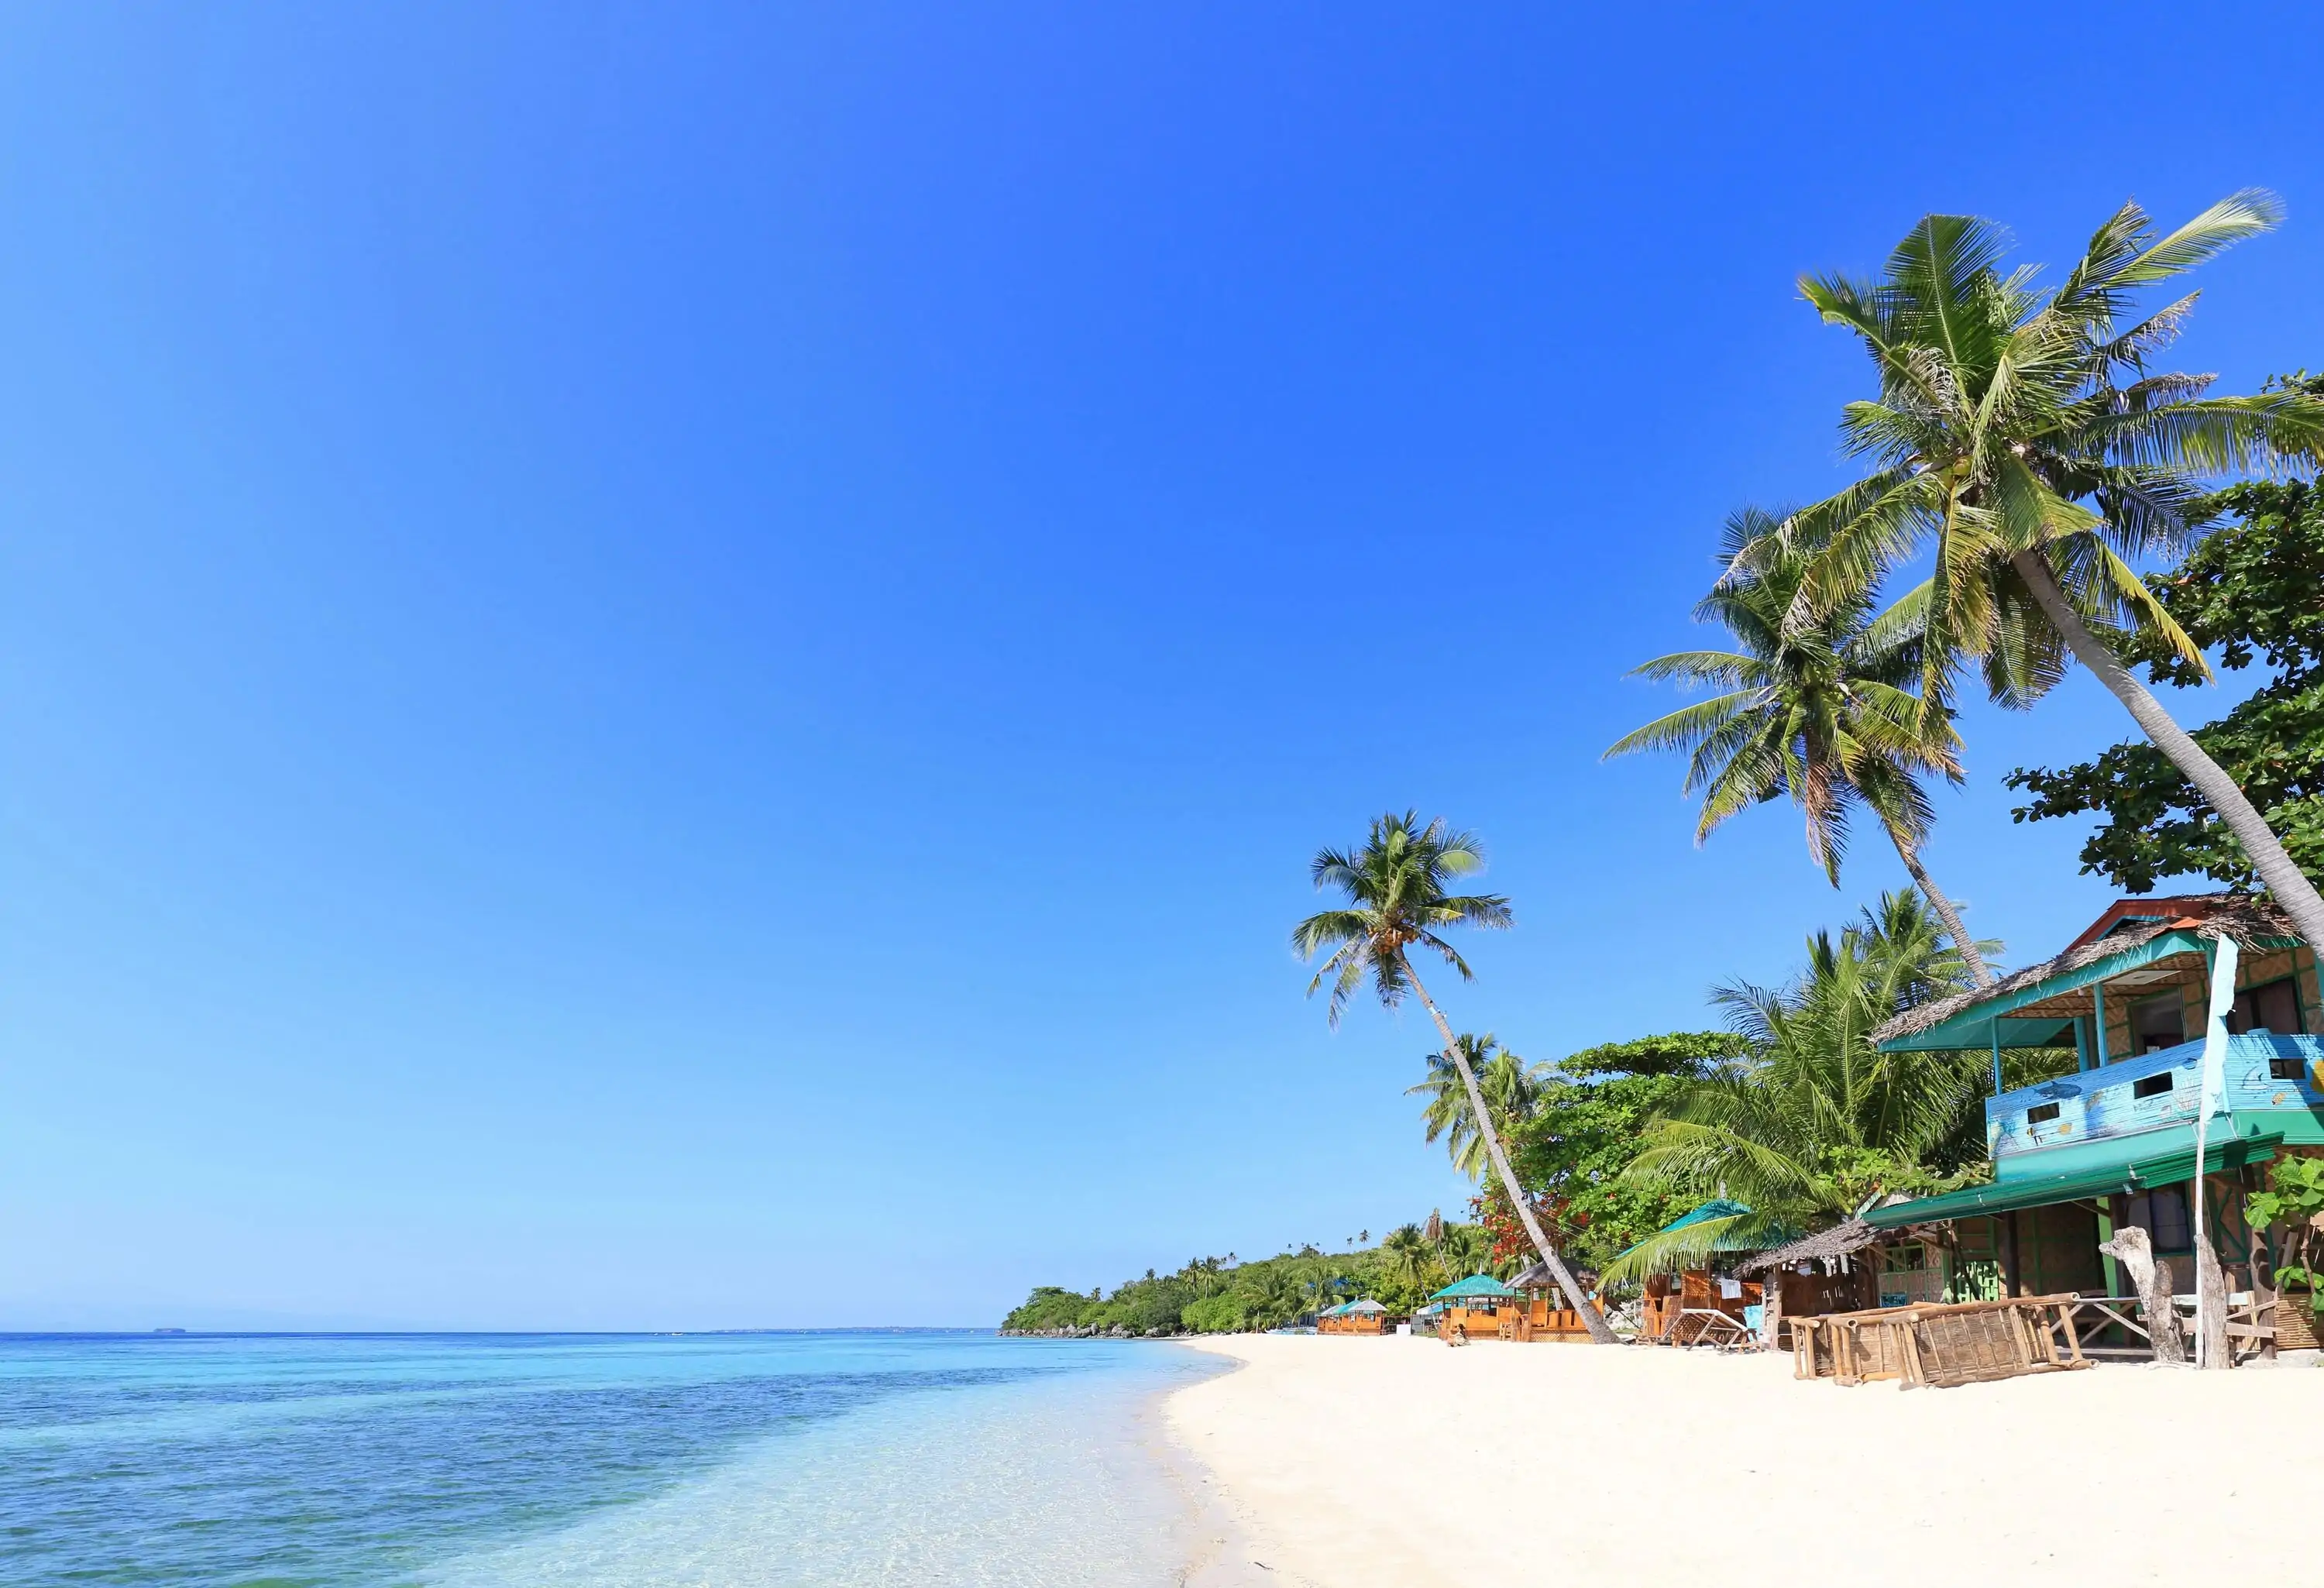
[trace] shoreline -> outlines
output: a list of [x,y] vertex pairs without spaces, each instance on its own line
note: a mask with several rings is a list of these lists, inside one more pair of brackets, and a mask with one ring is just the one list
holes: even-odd
[[1809,1586],[1872,1581],[1895,1588],[2052,1584],[2065,1576],[2115,1584],[2205,1581],[2227,1574],[2273,1582],[2304,1581],[2313,1569],[2307,1522],[2324,1463],[2303,1433],[2324,1417],[2324,1371],[2206,1373],[2115,1365],[1943,1390],[1796,1382],[1787,1356],[1730,1357],[1673,1350],[1480,1343],[1463,1352],[1410,1338],[1235,1335],[1183,1343],[1240,1365],[1167,1395],[1169,1432],[1212,1476],[1256,1580],[1307,1588],[1445,1588],[1505,1575],[1746,1574],[1773,1567]]

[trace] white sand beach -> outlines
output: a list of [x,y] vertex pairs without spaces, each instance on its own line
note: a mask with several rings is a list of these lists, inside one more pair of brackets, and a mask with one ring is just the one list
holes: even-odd
[[1481,1343],[1462,1351],[1410,1337],[1235,1336],[1198,1342],[1244,1366],[1171,1397],[1172,1431],[1210,1469],[1243,1534],[1235,1543],[1275,1582],[1333,1588],[1534,1581],[1738,1581],[1763,1572],[1803,1588],[1915,1585],[2316,1581],[2312,1515],[2324,1469],[2312,1430],[2324,1424],[2324,1371],[2263,1370],[2207,1374],[2121,1365],[1948,1390],[1794,1382],[1788,1355],[1738,1358],[1666,1350]]

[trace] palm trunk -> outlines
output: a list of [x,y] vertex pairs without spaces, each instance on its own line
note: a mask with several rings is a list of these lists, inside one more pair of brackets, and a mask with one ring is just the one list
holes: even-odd
[[1407,964],[1404,970],[1444,1040],[1446,1056],[1454,1063],[1462,1078],[1482,1140],[1496,1173],[1508,1194],[1531,1242],[1596,1344],[1612,1344],[1620,1343],[1548,1242],[1511,1168],[1499,1135],[1493,1126],[1474,1073],[1447,1022]]
[[2260,878],[2294,923],[2298,935],[2312,946],[2324,949],[2324,899],[2293,861],[2234,780],[2174,722],[2149,690],[2140,685],[2073,612],[2044,557],[2026,550],[2014,556],[2011,562],[2074,653],[2118,698],[2153,743],[2171,760],[2218,814],[2242,845]]
[[1956,906],[1933,882],[1920,862],[1916,848],[1891,827],[1889,835],[1906,870],[1942,920],[1978,988],[1990,987],[1995,979],[1966,929]]

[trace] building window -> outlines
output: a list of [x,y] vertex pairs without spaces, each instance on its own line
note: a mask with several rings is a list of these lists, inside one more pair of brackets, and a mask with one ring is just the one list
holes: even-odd
[[2166,1071],[2135,1081],[2133,1087],[2133,1098],[2141,1099],[2170,1094],[2174,1088],[2175,1072]]
[[2131,1012],[2134,1048],[2143,1055],[2178,1046],[2185,1041],[2183,997],[2175,991],[2164,996],[2146,1000],[2134,1005]]
[[2056,1121],[2060,1116],[2061,1104],[2053,1102],[2031,1107],[2026,1113],[2028,1126]]
[[2269,1067],[2271,1079],[2297,1082],[2304,1079],[2305,1061],[2298,1057],[2276,1057],[2270,1059]]
[[2227,1018],[2229,1030],[2236,1033],[2258,1032],[2293,1034],[2300,1030],[2298,1002],[2292,979],[2287,977],[2238,992]]
[[2191,1250],[2191,1223],[2184,1188],[2172,1186],[2126,1197],[2126,1222],[2146,1229],[2153,1250],[2159,1252],[2184,1252]]

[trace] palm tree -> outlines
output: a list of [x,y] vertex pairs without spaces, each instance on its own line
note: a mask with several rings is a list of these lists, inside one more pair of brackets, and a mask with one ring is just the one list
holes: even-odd
[[1327,1018],[1335,1029],[1351,996],[1369,980],[1384,1007],[1395,1008],[1408,992],[1418,997],[1439,1030],[1444,1052],[1459,1071],[1489,1157],[1515,1204],[1532,1242],[1597,1343],[1614,1343],[1615,1338],[1548,1242],[1512,1171],[1470,1066],[1448,1022],[1413,971],[1407,952],[1417,946],[1437,954],[1465,980],[1474,979],[1463,957],[1439,934],[1457,923],[1503,929],[1512,922],[1508,900],[1495,895],[1456,895],[1447,891],[1453,880],[1482,868],[1482,845],[1472,834],[1451,831],[1441,817],[1423,825],[1414,811],[1376,817],[1363,844],[1350,853],[1323,849],[1313,861],[1310,872],[1317,889],[1336,888],[1345,896],[1345,906],[1312,915],[1294,928],[1292,946],[1303,960],[1330,951],[1308,989],[1310,996],[1331,979]]
[[1488,1270],[1492,1265],[1492,1239],[1484,1228],[1477,1224],[1455,1224],[1446,1228],[1444,1242],[1444,1265],[1449,1279],[1456,1279]]
[[2143,628],[2208,677],[2200,651],[2135,576],[2129,559],[2184,542],[2210,476],[2231,471],[2313,466],[2324,446],[2324,402],[2293,387],[2246,396],[2209,396],[2211,375],[2149,372],[2149,361],[2176,339],[2196,300],[2192,293],[2135,320],[2139,291],[2180,275],[2281,221],[2274,196],[2249,189],[2222,201],[2164,236],[2135,202],[2106,220],[2054,292],[2037,291],[2030,268],[2002,273],[2007,234],[1975,217],[1929,215],[1897,246],[1877,282],[1831,275],[1803,278],[1801,291],[1825,319],[1857,335],[1878,368],[1879,399],[1849,403],[1840,426],[1845,448],[1873,466],[1864,480],[1807,511],[1825,548],[1794,611],[1794,627],[1813,626],[1819,609],[1923,549],[1935,567],[1926,602],[1921,701],[1932,715],[1949,708],[1954,674],[1974,660],[1996,701],[2022,706],[2050,688],[2072,657],[2098,676],[2156,745],[2215,808],[2306,939],[2324,942],[2324,901],[2238,787],[2122,666],[2107,637]]
[[1958,739],[1946,712],[1924,713],[1906,687],[1921,669],[1920,621],[1926,592],[1916,592],[1890,613],[1877,617],[1868,586],[1849,587],[1814,608],[1812,622],[1790,623],[1811,566],[1824,549],[1812,539],[1813,522],[1779,521],[1759,509],[1747,509],[1729,520],[1722,549],[1729,571],[1695,608],[1697,621],[1723,624],[1738,649],[1676,652],[1643,663],[1631,675],[1718,687],[1725,691],[1653,721],[1612,744],[1605,757],[1669,749],[1690,755],[1685,792],[1704,792],[1697,843],[1737,812],[1788,793],[1804,814],[1809,851],[1836,888],[1851,805],[1863,804],[1878,819],[1913,879],[1941,918],[1979,986],[1993,980],[1951,901],[1932,881],[1919,855],[1933,815],[1919,776],[1932,771],[1959,784]]
[[[1423,1114],[1428,1143],[1444,1136],[1453,1166],[1474,1181],[1482,1177],[1487,1157],[1459,1066],[1440,1051],[1426,1055],[1427,1079],[1406,1090],[1407,1094],[1425,1094],[1429,1099]],[[1536,1075],[1546,1066],[1528,1066],[1520,1057],[1500,1048],[1492,1033],[1479,1037],[1463,1032],[1454,1042],[1477,1082],[1497,1129],[1504,1132],[1532,1115],[1542,1090]]]
[[1902,1010],[1966,986],[1966,965],[1925,906],[1911,892],[1886,893],[1835,940],[1821,931],[1809,939],[1807,970],[1788,987],[1724,984],[1712,996],[1752,1048],[1749,1056],[1694,1084],[1646,1131],[1644,1148],[1623,1177],[1688,1195],[1734,1197],[1752,1212],[1700,1223],[1644,1242],[1607,1269],[1608,1279],[1628,1278],[1702,1258],[1721,1236],[1764,1239],[1839,1222],[1888,1190],[1933,1190],[1982,1156],[1983,1054],[1883,1054],[1871,1043],[1870,1031]]
[[1385,1270],[1392,1279],[1410,1287],[1418,1287],[1429,1271],[1434,1254],[1420,1226],[1407,1223],[1390,1232],[1383,1240],[1380,1251]]

